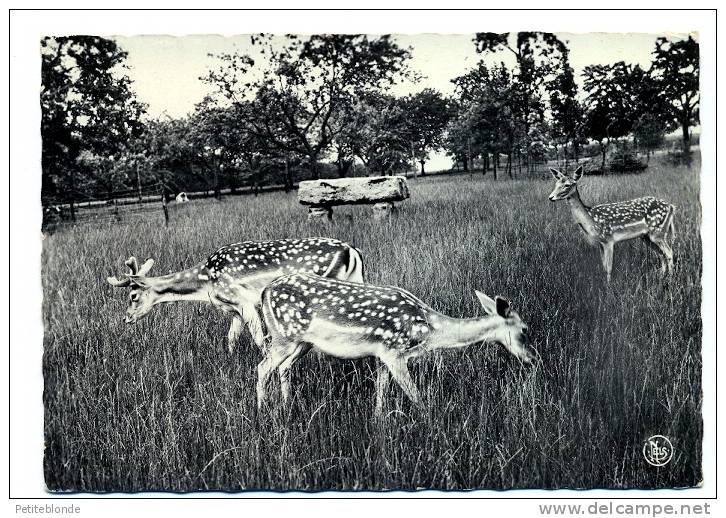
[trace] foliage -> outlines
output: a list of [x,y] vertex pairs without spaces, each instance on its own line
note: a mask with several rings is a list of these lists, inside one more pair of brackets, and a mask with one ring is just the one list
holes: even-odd
[[546,84],[550,97],[549,107],[551,116],[551,135],[553,143],[566,145],[573,143],[575,157],[577,158],[579,145],[583,142],[583,108],[577,97],[578,91],[573,70],[569,63],[569,53],[568,49],[562,49],[562,67],[555,75],[553,79]]
[[451,116],[451,110],[448,100],[438,91],[428,88],[402,99],[401,104],[406,116],[408,139],[411,144],[413,156],[421,164],[421,173],[425,174],[424,165],[431,151],[437,151],[443,146],[444,138],[444,131]]
[[216,56],[221,63],[218,69],[210,71],[204,80],[216,87],[218,92],[229,102],[238,103],[246,99],[253,100],[254,115],[252,121],[259,136],[281,151],[295,153],[308,157],[312,173],[317,176],[316,163],[346,126],[346,119],[340,115],[359,97],[390,85],[406,73],[405,61],[409,58],[409,51],[400,48],[388,35],[374,38],[363,35],[314,35],[304,40],[292,35],[286,35],[281,49],[270,35],[258,35],[251,38],[252,45],[259,47],[267,65],[261,67],[249,56],[237,54],[223,54]]
[[369,171],[385,175],[400,173],[410,170],[412,157],[410,126],[411,121],[401,100],[389,95],[373,93],[361,97],[356,109],[364,123],[357,126],[358,130],[351,147],[355,150],[355,155],[361,160]]
[[483,58],[514,55],[515,67],[481,61],[453,81],[456,93],[449,98],[430,88],[401,98],[390,95],[390,86],[401,80],[419,78],[408,66],[411,50],[400,47],[392,37],[359,35],[251,36],[251,51],[215,55],[203,80],[214,90],[187,115],[176,118],[145,119],[125,71],[126,53],[109,39],[81,36],[42,39],[42,69],[43,201],[108,196],[119,190],[136,189],[162,181],[170,191],[214,190],[218,197],[224,188],[283,183],[289,190],[298,179],[367,173],[388,174],[407,172],[419,162],[422,173],[430,154],[441,149],[467,169],[476,162],[498,175],[501,155],[511,176],[513,162],[533,168],[548,158],[578,157],[591,139],[598,143],[603,169],[611,142],[633,138],[646,153],[662,145],[666,132],[681,127],[683,147],[691,146],[690,127],[698,123],[698,44],[691,38],[680,41],[657,39],[650,70],[622,62],[584,68],[584,89],[579,92],[566,43],[550,32],[476,33],[473,43]]
[[43,198],[74,195],[82,188],[93,189],[94,180],[106,174],[100,171],[92,171],[93,160],[82,159],[82,164],[77,163],[80,156],[110,157],[124,150],[128,140],[139,134],[141,127],[139,120],[145,107],[136,101],[129,78],[123,73],[127,54],[113,40],[92,36],[71,36],[67,37],[46,37],[41,40],[41,87],[40,98],[42,114],[41,125],[42,142]]
[[[520,107],[516,84],[511,74],[503,64],[497,67],[490,68],[480,61],[476,67],[463,75],[454,79],[458,100],[458,120],[452,125],[459,140],[448,139],[451,154],[461,153],[462,148],[471,149],[474,156],[504,153],[511,154],[516,144],[521,141],[525,129],[518,111]],[[494,163],[496,176],[496,159]]]
[[674,42],[662,37],[657,39],[655,48],[652,69],[653,74],[669,108],[668,112],[672,119],[681,127],[684,150],[688,152],[690,145],[690,136],[689,127],[698,124],[700,98],[699,89],[699,44],[689,35],[688,39]]
[[[515,56],[517,67],[512,77],[511,100],[510,108],[512,116],[521,128],[517,133],[516,140],[519,148],[524,151],[525,160],[529,165],[530,147],[534,139],[531,131],[545,121],[546,102],[545,95],[547,91],[546,84],[549,79],[567,68],[567,47],[555,34],[544,32],[519,32],[513,37],[508,33],[477,33],[474,39],[477,52],[484,54],[508,51]],[[510,141],[509,151],[510,157],[515,144]],[[509,131],[510,137],[514,137],[514,133]]]
[[666,126],[662,117],[649,113],[644,113],[638,118],[633,127],[633,136],[639,148],[645,150],[650,158],[650,153],[655,150],[663,146],[665,142]]

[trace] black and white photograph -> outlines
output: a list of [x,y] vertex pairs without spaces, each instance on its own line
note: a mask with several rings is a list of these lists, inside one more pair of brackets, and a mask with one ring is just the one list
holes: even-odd
[[37,193],[41,203],[43,478],[47,495],[68,493],[315,492],[375,493],[534,490],[696,489],[704,485],[703,365],[703,239],[701,115],[701,34],[684,16],[681,31],[560,32],[540,23],[523,23],[507,33],[488,26],[483,15],[479,31],[445,32],[255,32],[173,35],[158,33],[45,33],[37,43],[40,83],[27,85],[40,105]]

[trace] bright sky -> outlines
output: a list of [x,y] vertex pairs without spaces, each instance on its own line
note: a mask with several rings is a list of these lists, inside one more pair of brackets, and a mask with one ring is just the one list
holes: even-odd
[[[149,113],[153,117],[167,114],[172,117],[184,116],[210,91],[209,86],[199,80],[216,61],[208,55],[238,50],[244,53],[250,52],[249,35],[226,37],[211,35],[194,35],[182,37],[162,36],[124,36],[115,38],[128,55],[129,76],[133,81],[139,100],[147,104]],[[401,46],[412,47],[410,66],[426,77],[416,85],[398,85],[393,93],[400,95],[430,87],[447,94],[453,91],[451,79],[464,73],[480,59],[473,44],[473,35],[420,34],[416,35],[396,35],[395,39]],[[657,34],[587,33],[583,34],[561,33],[557,36],[568,44],[570,51],[570,61],[578,80],[583,67],[593,64],[604,64],[622,61],[649,67]],[[428,166],[432,170],[450,165],[449,160],[437,154]],[[488,63],[503,61],[512,64],[511,52],[505,51],[487,59]],[[669,39],[685,36],[668,34]]]

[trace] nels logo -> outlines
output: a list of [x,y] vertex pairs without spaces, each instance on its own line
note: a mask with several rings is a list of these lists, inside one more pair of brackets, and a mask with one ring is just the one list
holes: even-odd
[[664,466],[670,462],[673,456],[674,449],[670,441],[667,437],[660,435],[653,435],[646,440],[643,447],[643,454],[646,461],[653,466],[659,467]]

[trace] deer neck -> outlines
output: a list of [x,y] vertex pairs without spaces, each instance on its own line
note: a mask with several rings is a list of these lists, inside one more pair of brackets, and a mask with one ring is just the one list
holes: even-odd
[[583,203],[580,196],[578,188],[576,186],[574,192],[566,199],[569,205],[574,219],[586,234],[595,234],[595,222],[592,217],[588,206]]
[[146,280],[150,286],[158,295],[157,303],[183,301],[210,301],[210,287],[208,274],[203,264],[188,269],[162,276],[146,278]]
[[492,340],[496,333],[498,326],[495,318],[490,316],[479,318],[468,318],[462,319],[449,317],[441,314],[429,315],[429,324],[433,328],[427,342],[430,349],[448,349],[463,348],[482,341],[487,342]]

